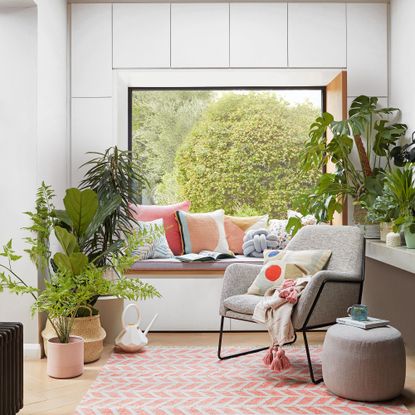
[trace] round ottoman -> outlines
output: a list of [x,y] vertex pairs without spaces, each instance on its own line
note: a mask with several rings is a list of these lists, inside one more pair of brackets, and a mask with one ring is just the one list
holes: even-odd
[[346,325],[336,324],[328,330],[324,341],[322,357],[322,364],[323,376],[326,387],[335,394],[344,398],[360,401],[379,401],[391,399],[399,395],[404,387],[406,368],[405,350],[401,333],[393,327],[388,326],[366,330]]

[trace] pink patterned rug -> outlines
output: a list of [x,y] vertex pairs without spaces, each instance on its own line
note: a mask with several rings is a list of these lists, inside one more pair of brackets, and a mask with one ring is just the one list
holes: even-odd
[[[293,367],[283,374],[273,373],[261,363],[263,353],[245,356],[225,361],[217,361],[215,348],[189,347],[149,347],[145,352],[137,354],[120,354],[114,353],[104,367],[76,410],[76,415],[220,415],[283,414],[410,414],[405,406],[399,401],[374,404],[355,402],[339,398],[331,394],[323,384],[317,385],[310,383],[304,348],[291,347],[287,352]],[[319,362],[320,348],[313,348],[312,353],[315,362]]]

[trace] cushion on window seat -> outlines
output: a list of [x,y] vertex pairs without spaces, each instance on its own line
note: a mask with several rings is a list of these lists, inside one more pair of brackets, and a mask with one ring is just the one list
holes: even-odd
[[185,263],[175,258],[163,259],[152,259],[137,261],[131,268],[130,272],[151,271],[184,271],[182,272],[193,271],[196,273],[199,271],[224,271],[230,265],[234,263],[239,263],[259,265],[263,265],[263,258],[258,258],[246,257],[242,255],[237,255],[236,258],[226,259],[209,262],[199,262]]
[[252,315],[256,306],[263,298],[262,296],[246,294],[238,295],[232,296],[224,300],[224,306],[229,309],[238,313]]

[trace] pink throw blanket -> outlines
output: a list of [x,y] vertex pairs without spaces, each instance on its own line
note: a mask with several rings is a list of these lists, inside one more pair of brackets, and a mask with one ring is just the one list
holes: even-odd
[[302,292],[311,278],[310,275],[293,280],[289,279],[285,280],[282,287],[269,289],[265,294],[263,299],[256,306],[253,316],[253,320],[265,324],[270,335],[272,343],[264,359],[264,363],[270,367],[270,369],[278,372],[290,368],[290,363],[282,347],[285,344],[292,342],[295,337],[295,331],[291,319],[293,308]]

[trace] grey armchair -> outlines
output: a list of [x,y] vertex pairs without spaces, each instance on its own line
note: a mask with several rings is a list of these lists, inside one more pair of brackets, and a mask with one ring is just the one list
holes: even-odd
[[[364,277],[364,239],[359,228],[351,226],[307,226],[301,229],[289,243],[287,250],[330,249],[332,254],[325,270],[316,273],[306,287],[294,309],[292,319],[296,333],[300,331],[303,335],[311,381],[317,385],[322,379],[315,379],[306,332],[326,330],[319,330],[335,323],[337,317],[344,316],[348,307],[361,301]],[[227,268],[225,273],[219,311],[221,319],[218,349],[218,358],[223,360],[261,351],[268,348],[256,349],[225,356],[221,353],[223,334],[223,327],[225,318],[254,322],[252,317],[255,307],[262,297],[247,294],[248,287],[252,284],[262,266],[243,264],[232,264]]]

